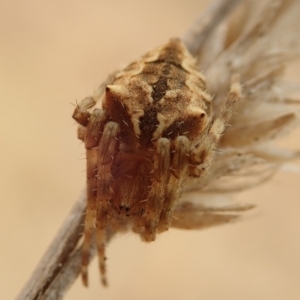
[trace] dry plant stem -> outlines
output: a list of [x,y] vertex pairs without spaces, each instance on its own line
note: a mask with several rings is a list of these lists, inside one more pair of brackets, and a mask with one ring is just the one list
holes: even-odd
[[[86,192],[84,192],[72,208],[64,223],[41,260],[38,265],[35,271],[19,295],[15,300],[55,300],[62,299],[66,291],[73,283],[79,274],[81,266],[81,247],[77,247],[83,233],[83,228],[84,214],[86,207]],[[92,247],[90,260],[96,253],[96,249]],[[108,241],[114,233],[108,232]]]
[[202,46],[205,41],[210,35],[211,33],[222,20],[228,16],[231,11],[236,7],[236,5],[244,0],[216,0],[207,10],[204,14],[201,14],[183,36],[182,40],[192,55],[196,55]]
[[[80,270],[80,257],[79,250],[76,251],[76,247],[83,231],[83,215],[86,205],[85,192],[78,200],[70,212],[61,228],[51,243],[48,249],[39,263],[36,269],[27,283],[19,295],[16,299],[21,300],[61,299],[62,296],[67,287],[75,280]],[[56,289],[58,284],[60,285],[60,289]]]

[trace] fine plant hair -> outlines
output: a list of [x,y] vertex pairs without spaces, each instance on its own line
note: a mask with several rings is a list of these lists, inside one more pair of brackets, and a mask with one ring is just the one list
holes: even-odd
[[[205,176],[190,180],[185,184],[181,200],[175,209],[171,227],[201,229],[234,221],[242,217],[244,212],[250,209],[254,205],[237,203],[233,199],[234,194],[258,185],[270,180],[283,164],[300,157],[300,150],[279,149],[274,142],[299,126],[300,114],[300,100],[293,96],[299,92],[300,85],[286,80],[284,76],[286,67],[300,55],[300,40],[298,30],[300,26],[300,2],[296,0],[270,0],[266,1],[244,0],[220,0],[213,3],[209,9],[199,17],[187,32],[181,38],[186,47],[197,60],[198,67],[206,77],[208,91],[214,97],[212,102],[214,114],[219,113],[228,93],[232,76],[238,74],[242,87],[242,97],[215,150],[211,166]],[[81,248],[86,197],[84,192],[77,201],[31,277],[16,300],[48,300],[61,299],[80,273],[81,265]],[[97,90],[100,94],[111,80],[110,74]],[[107,241],[114,237],[115,232],[107,231]],[[90,260],[95,254],[95,246],[91,245]]]

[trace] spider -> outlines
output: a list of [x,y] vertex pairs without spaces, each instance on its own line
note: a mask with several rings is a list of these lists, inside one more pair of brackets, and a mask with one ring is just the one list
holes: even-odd
[[87,202],[82,253],[82,278],[84,286],[88,286],[88,269],[90,249],[94,235],[96,240],[102,284],[106,285],[105,248],[108,229],[117,232],[131,230],[140,235],[145,242],[154,241],[157,234],[167,230],[170,225],[174,208],[180,199],[184,183],[188,177],[200,177],[209,167],[212,161],[213,153],[241,94],[241,89],[237,79],[233,80],[225,105],[218,116],[213,116],[211,103],[213,98],[207,93],[205,77],[198,71],[194,59],[180,40],[175,38],[164,45],[146,54],[110,78],[104,88],[100,87],[94,96],[85,98],[76,106],[73,117],[79,124],[78,137],[85,143],[87,166]]

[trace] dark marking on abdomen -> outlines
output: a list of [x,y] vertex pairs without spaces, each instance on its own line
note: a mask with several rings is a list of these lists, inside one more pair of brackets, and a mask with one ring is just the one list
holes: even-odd
[[139,122],[140,120],[140,128],[141,132],[140,141],[141,144],[146,146],[150,144],[154,132],[159,124],[159,123],[157,119],[157,109],[154,105],[144,110],[144,115],[140,117]]
[[152,86],[153,88],[153,90],[151,94],[152,97],[154,102],[158,102],[159,101],[164,97],[166,93],[169,89],[167,82],[168,78],[165,76],[161,77],[160,77],[158,81]]

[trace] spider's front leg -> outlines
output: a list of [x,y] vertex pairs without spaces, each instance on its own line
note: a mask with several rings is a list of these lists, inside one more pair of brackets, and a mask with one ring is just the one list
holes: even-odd
[[213,156],[213,150],[216,148],[221,136],[225,129],[227,124],[231,117],[234,111],[238,101],[241,97],[241,87],[237,77],[233,77],[231,87],[225,105],[221,110],[219,115],[217,117],[212,123],[207,133],[201,137],[198,147],[193,151],[190,159],[191,165],[189,169],[190,176],[199,177],[210,167]]
[[171,168],[172,174],[168,184],[165,188],[165,196],[164,201],[160,215],[159,220],[159,230],[162,231],[168,230],[171,222],[172,213],[174,209],[176,202],[180,198],[183,184],[188,175],[189,158],[190,148],[190,141],[188,137],[183,136],[179,136],[174,140],[172,160],[170,170]]
[[[87,270],[88,266],[93,231],[96,227],[96,238],[99,262],[99,267],[102,278],[103,285],[107,285],[105,270],[105,254],[106,232],[107,226],[108,204],[113,191],[111,190],[112,180],[111,170],[117,153],[119,144],[118,139],[119,127],[118,123],[110,122],[103,126],[104,116],[104,112],[100,110],[94,110],[95,114],[87,129],[85,143],[89,148],[87,151],[87,206],[85,222],[83,247],[82,250],[82,279],[85,286],[88,284],[88,277]],[[97,138],[91,131],[98,132]]]
[[93,107],[94,107],[104,94],[105,89],[107,85],[111,84],[115,79],[118,72],[116,71],[115,71],[107,77],[105,81],[97,88],[92,96],[87,97],[80,101],[80,103],[77,103],[75,109],[73,113],[72,118],[76,120],[79,125],[80,125],[78,129],[78,138],[82,140],[84,140],[86,130],[86,126],[90,123],[90,118],[94,115],[89,112],[89,110]]
[[146,217],[145,226],[145,231],[143,235],[144,240],[149,241],[155,241],[156,231],[164,201],[165,193],[171,174],[170,166],[171,160],[171,141],[166,138],[161,138],[157,141],[156,148],[156,153],[154,157],[154,161],[153,180],[151,188],[149,193],[148,200],[148,213]]
[[112,184],[113,179],[112,174],[112,168],[119,146],[118,136],[120,129],[118,124],[114,122],[110,122],[105,125],[100,143],[97,152],[98,159],[97,166],[97,205],[96,228],[96,237],[99,263],[99,267],[103,285],[107,286],[105,263],[105,255],[106,233],[108,218],[110,196],[111,197],[113,193]]
[[190,143],[189,139],[184,136],[178,136],[174,141],[172,147],[170,139],[165,138],[161,138],[157,141],[156,148],[156,153],[154,159],[153,182],[149,194],[148,205],[147,207],[148,211],[145,223],[145,231],[143,234],[143,238],[147,241],[155,241],[156,231],[161,232],[167,230],[170,226],[172,214],[176,203],[180,196],[182,185],[188,175]]
[[103,130],[105,118],[103,110],[95,109],[89,118],[89,122],[86,127],[81,126],[84,134],[83,139],[85,143],[86,151],[87,173],[87,206],[85,220],[84,235],[84,239],[82,249],[82,279],[85,286],[87,286],[88,282],[87,268],[89,263],[90,247],[91,247],[92,237],[95,226],[97,207],[97,178],[98,156],[98,146],[101,133]]
[[94,229],[96,228],[96,237],[99,260],[99,267],[101,272],[103,285],[106,285],[105,268],[105,254],[104,250],[106,239],[107,214],[109,198],[112,193],[111,187],[112,179],[111,170],[118,147],[118,141],[119,125],[113,122],[106,123],[105,112],[99,109],[95,109],[89,118],[89,122],[86,126],[84,140],[86,149],[87,167],[87,205],[84,232],[84,239],[82,249],[82,279],[85,286],[88,286],[88,277],[87,270],[89,262],[90,251]]
[[[90,111],[97,103],[104,94],[105,87],[113,82],[117,73],[118,72],[114,72],[98,87],[92,96],[84,98],[81,102],[77,104],[72,116],[77,122],[79,124],[78,129],[78,138],[85,143],[87,166],[87,205],[84,232],[84,239],[82,249],[82,279],[85,286],[87,286],[88,282],[87,268],[89,263],[89,258],[93,232],[96,226],[97,212],[99,205],[99,197],[97,191],[99,183],[102,177],[98,177],[99,169],[103,169],[100,158],[105,154],[103,143],[99,145],[99,141],[104,130],[105,118],[105,112],[100,109],[94,109],[92,113]],[[101,150],[102,156],[97,153]],[[104,261],[104,253],[102,256]],[[112,145],[115,141],[113,139]]]

